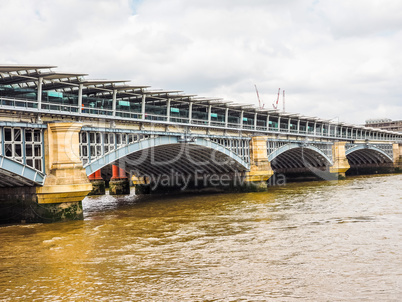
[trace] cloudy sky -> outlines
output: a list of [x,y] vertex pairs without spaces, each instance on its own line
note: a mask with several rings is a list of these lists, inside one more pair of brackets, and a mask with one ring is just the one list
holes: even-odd
[[279,87],[286,90],[286,111],[360,124],[369,118],[386,117],[402,120],[402,1],[398,0],[29,0],[0,0],[0,64],[44,64],[57,65],[59,71],[88,73],[91,79],[131,80],[133,84],[144,84],[167,90],[178,90],[207,97],[217,97],[241,103],[258,103],[254,87],[255,83],[265,106],[272,108]]

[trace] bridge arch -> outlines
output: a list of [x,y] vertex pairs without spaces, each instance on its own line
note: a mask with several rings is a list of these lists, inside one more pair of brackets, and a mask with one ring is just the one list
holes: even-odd
[[0,187],[5,187],[28,186],[43,186],[46,175],[22,163],[13,160],[2,155],[0,155]]
[[351,166],[362,165],[371,165],[388,164],[393,162],[393,158],[388,154],[382,150],[374,146],[367,144],[360,144],[346,150],[345,154]]
[[245,161],[238,155],[223,146],[212,141],[201,138],[186,141],[179,137],[175,136],[161,136],[150,138],[133,143],[110,152],[84,166],[87,176],[100,169],[113,164],[117,164],[125,166],[125,171],[135,171],[141,175],[156,175],[165,174],[169,175],[173,171],[183,174],[194,174],[195,170],[200,173],[213,174],[219,174],[232,173],[238,171],[248,171],[250,167],[249,163]]
[[323,169],[329,166],[332,166],[332,159],[328,157],[325,153],[318,148],[314,146],[305,144],[293,143],[289,143],[275,150],[268,156],[268,160],[270,161],[272,169],[276,171],[279,170],[286,170],[303,169],[311,167],[318,169]]

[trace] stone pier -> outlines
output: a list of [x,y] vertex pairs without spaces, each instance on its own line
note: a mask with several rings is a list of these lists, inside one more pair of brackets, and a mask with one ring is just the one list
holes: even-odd
[[393,151],[394,167],[396,172],[402,172],[402,144],[393,144]]
[[269,162],[267,154],[267,141],[268,137],[264,136],[257,136],[252,138],[250,147],[250,171],[246,173],[245,177],[245,181],[259,190],[267,190],[267,181],[274,173]]
[[92,186],[88,179],[79,156],[79,134],[82,124],[74,122],[55,122],[49,124],[44,134],[44,146],[46,178],[43,187],[26,187],[0,188],[0,202],[2,207],[10,209],[2,211],[0,218],[3,222],[6,221],[14,222],[18,221],[35,222],[51,222],[69,220],[83,219],[82,201],[88,193],[92,190]]
[[345,148],[346,142],[334,142],[332,148],[333,160],[333,164],[330,168],[330,173],[333,173],[338,175],[338,177],[345,177],[346,172],[350,167],[349,163],[346,156],[346,150]]

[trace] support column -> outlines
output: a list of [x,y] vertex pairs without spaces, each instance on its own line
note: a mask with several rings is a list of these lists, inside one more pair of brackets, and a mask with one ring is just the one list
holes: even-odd
[[83,84],[81,83],[79,84],[78,97],[78,113],[82,113],[82,106],[83,108],[82,98]]
[[395,143],[397,144],[393,144],[393,156],[395,171],[398,172],[402,172],[402,144],[401,144]]
[[79,157],[79,132],[82,127],[82,123],[68,122],[56,122],[48,124],[48,128],[44,132],[44,143],[43,148],[45,160],[45,166],[46,178],[43,186],[39,187],[22,187],[6,188],[0,189],[0,201],[6,204],[11,204],[15,215],[6,217],[7,221],[14,222],[18,221],[33,222],[50,222],[83,219],[82,201],[88,193],[92,190],[92,186],[88,179],[85,170]]
[[269,117],[270,117],[268,113],[266,120],[266,131],[270,131],[269,126]]
[[126,195],[130,194],[130,190],[129,181],[126,175],[126,173],[124,169],[119,167],[115,165],[112,165],[112,178],[110,179],[109,186],[109,194],[112,195]]
[[115,116],[116,116],[117,102],[117,90],[113,90],[112,106],[112,115]]
[[104,195],[105,193],[105,182],[102,177],[101,174],[101,169],[98,170],[90,175],[88,177],[92,185],[92,191],[87,195]]
[[257,117],[257,111],[254,116],[254,130],[257,130],[257,119],[258,115]]
[[124,169],[120,168],[119,169],[119,178],[122,179],[127,179],[126,173]]
[[167,99],[167,112],[166,114],[167,122],[170,122],[170,117],[171,111],[170,106],[171,108],[171,100],[169,99]]
[[334,142],[333,147],[332,145],[333,164],[330,168],[330,173],[335,173],[339,175],[337,176],[344,177],[345,177],[345,173],[350,167],[346,155],[346,151],[345,146],[346,142]]
[[208,124],[210,127],[211,123],[211,119],[212,109],[212,105],[209,105],[208,108]]
[[143,92],[141,106],[141,119],[144,120],[145,120],[146,103],[146,95],[144,91]]
[[191,101],[189,104],[189,117],[188,115],[189,122],[187,123],[191,124],[192,122],[192,110],[193,104]]
[[37,87],[37,96],[38,110],[41,110],[42,94],[42,86],[43,78],[41,77],[38,78]]
[[256,136],[252,138],[251,142],[250,157],[251,163],[250,167],[250,171],[246,173],[245,181],[254,185],[259,189],[266,189],[268,180],[274,173],[269,162],[267,154],[267,141],[268,137],[264,136]]

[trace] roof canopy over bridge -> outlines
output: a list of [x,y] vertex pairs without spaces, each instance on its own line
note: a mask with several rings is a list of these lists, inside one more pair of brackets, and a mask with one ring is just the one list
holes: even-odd
[[166,124],[173,124],[177,123],[207,127],[218,127],[263,132],[284,132],[298,135],[325,136],[336,138],[355,139],[397,140],[402,141],[402,134],[394,132],[367,127],[347,124],[336,121],[304,116],[293,113],[282,112],[265,108],[259,108],[250,104],[240,104],[218,98],[202,97],[186,94],[179,90],[171,91],[152,89],[147,85],[131,84],[129,80],[93,80],[85,78],[88,74],[53,71],[56,66],[46,65],[0,65],[0,108],[54,115],[71,116],[101,117],[105,119],[125,119],[129,121],[143,121]]

